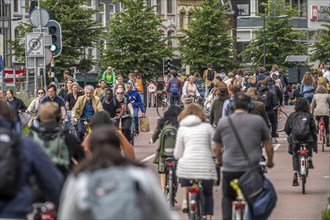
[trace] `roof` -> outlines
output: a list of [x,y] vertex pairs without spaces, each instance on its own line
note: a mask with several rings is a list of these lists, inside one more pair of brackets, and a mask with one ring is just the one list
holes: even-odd
[[307,62],[308,58],[308,56],[297,55],[293,55],[291,56],[287,56],[284,62]]

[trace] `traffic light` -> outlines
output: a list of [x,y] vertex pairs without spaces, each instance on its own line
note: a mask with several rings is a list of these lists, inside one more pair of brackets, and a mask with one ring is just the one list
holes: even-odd
[[169,58],[165,58],[164,61],[164,67],[165,73],[169,73],[170,70],[173,69],[173,64],[172,63],[173,59]]
[[54,57],[55,57],[61,54],[62,48],[62,37],[61,26],[58,22],[54,20],[50,20],[47,26],[50,36],[51,34],[52,39],[52,43],[49,47],[49,48],[52,52]]

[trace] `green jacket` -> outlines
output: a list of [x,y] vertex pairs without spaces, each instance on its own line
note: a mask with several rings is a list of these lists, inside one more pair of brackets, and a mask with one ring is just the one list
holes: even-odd
[[106,83],[108,85],[112,85],[116,83],[116,77],[114,72],[112,71],[113,72],[108,72],[107,70],[105,71],[104,72],[102,76],[102,78]]

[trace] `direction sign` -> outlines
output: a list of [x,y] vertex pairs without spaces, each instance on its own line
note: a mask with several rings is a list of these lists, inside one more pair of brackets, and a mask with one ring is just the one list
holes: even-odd
[[35,27],[44,27],[48,24],[50,17],[49,13],[46,9],[42,8],[36,8],[31,12],[30,17],[30,23]]
[[43,57],[45,53],[43,33],[30,33],[26,35],[26,57]]

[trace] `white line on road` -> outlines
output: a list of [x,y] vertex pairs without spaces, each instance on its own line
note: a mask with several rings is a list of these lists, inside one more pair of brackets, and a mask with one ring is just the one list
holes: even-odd
[[142,163],[147,161],[155,157],[156,155],[156,153],[151,155],[147,157],[146,157],[139,161]]
[[276,144],[274,145],[273,146],[275,152],[281,145],[282,144],[280,144]]

